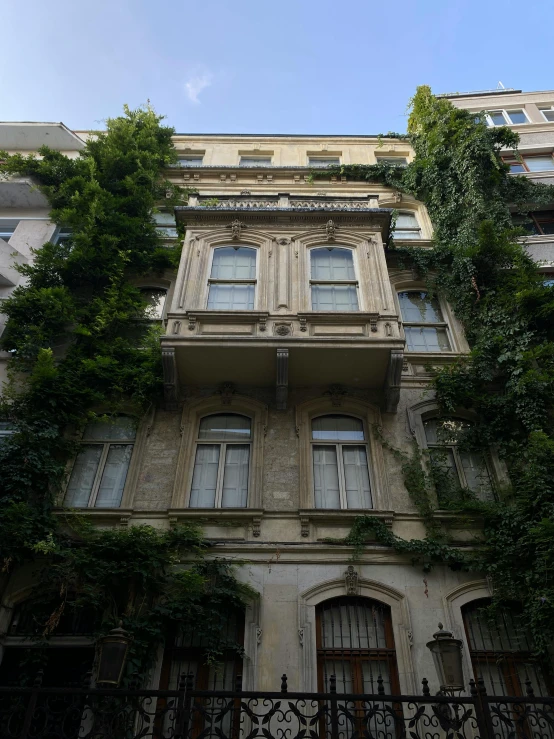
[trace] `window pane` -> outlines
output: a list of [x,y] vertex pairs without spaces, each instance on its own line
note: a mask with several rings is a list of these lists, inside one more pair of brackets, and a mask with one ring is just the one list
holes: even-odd
[[108,421],[98,421],[87,424],[82,439],[98,441],[121,440],[131,441],[135,439],[136,433],[136,426],[132,418],[125,416],[120,416],[112,418]]
[[352,250],[337,248],[333,248],[330,250],[326,248],[311,249],[311,279],[318,280],[338,281],[343,280],[355,280],[355,275]]
[[133,445],[121,445],[111,444],[109,450],[95,503],[95,507],[119,507],[120,505],[127,474],[133,448]]
[[405,327],[407,351],[430,352],[442,352],[451,350],[447,334],[446,329],[415,327]]
[[181,167],[194,166],[201,166],[203,162],[203,157],[182,157],[184,158],[179,158],[178,162]]
[[400,229],[415,229],[420,228],[415,214],[408,212],[400,212],[397,216],[395,223],[395,230]]
[[357,288],[353,285],[312,285],[312,309],[316,311],[340,311],[349,312],[358,310]]
[[445,505],[459,499],[460,495],[461,484],[455,462],[453,449],[449,447],[436,447],[429,449],[432,475],[438,498],[439,505]]
[[465,612],[466,627],[468,632],[468,639],[472,650],[504,652],[532,652],[533,646],[528,634],[520,621],[519,615],[508,608],[504,609],[492,616],[485,609],[483,605],[469,607]]
[[313,167],[324,167],[332,165],[340,165],[340,157],[309,157],[309,165]]
[[197,447],[189,507],[196,508],[211,508],[215,507],[215,499],[218,473],[220,450],[220,444],[206,445],[202,444]]
[[525,113],[521,110],[511,110],[507,112],[508,116],[512,124],[524,124],[528,122]]
[[443,316],[437,299],[429,297],[426,292],[418,291],[398,292],[402,320],[406,322],[425,323],[432,323],[443,322]]
[[[329,693],[330,687],[330,677],[335,674],[336,680],[336,692],[340,694],[352,694],[354,691],[352,676],[351,663],[347,660],[340,659],[324,660],[323,664],[324,676],[323,674],[324,691]],[[346,736],[344,733],[342,736]]]
[[511,173],[522,173],[526,171],[523,165],[522,164],[518,162],[519,163],[509,163]]
[[217,310],[253,310],[254,306],[255,285],[251,284],[223,284],[210,284],[208,302],[208,309]]
[[550,171],[554,170],[554,161],[551,155],[543,155],[541,156],[527,156],[523,157],[524,160],[530,172],[537,171]]
[[215,279],[255,279],[256,275],[256,249],[245,247],[241,247],[236,250],[233,246],[217,248],[214,251],[211,273],[211,277]]
[[240,166],[270,166],[272,161],[270,156],[266,158],[262,157],[256,158],[257,157],[240,157]]
[[547,120],[551,122],[554,122],[554,111],[551,107],[547,109],[541,109],[541,111],[543,115],[546,119]]
[[235,441],[251,438],[251,419],[245,416],[234,414],[218,414],[206,417],[201,420],[199,428],[199,439],[212,440],[230,440]]
[[376,157],[378,163],[384,163],[393,165],[398,166],[407,166],[407,159],[404,157]]
[[312,424],[312,438],[316,440],[362,441],[365,439],[362,421],[354,417],[337,415],[328,415],[313,419]]
[[152,320],[161,320],[163,317],[164,306],[167,293],[164,289],[149,288],[140,290],[142,297],[147,303],[144,312],[145,318]]
[[[393,693],[390,677],[390,671],[388,662],[381,660],[362,661],[362,672],[363,692],[367,694],[377,694],[379,686],[378,678],[382,676],[384,690],[385,694],[389,695]],[[388,721],[383,714],[378,714],[372,719],[381,726]],[[373,736],[388,736],[387,728],[383,727],[383,733],[374,732]]]
[[343,602],[330,604],[325,604],[321,610],[321,639],[323,648],[367,650],[387,648],[385,633],[385,613],[382,606],[371,601],[365,602],[361,599],[357,598],[348,603]]
[[430,444],[446,444],[455,445],[470,427],[470,423],[461,419],[453,418],[432,418],[424,421],[424,426],[427,442]]
[[229,444],[226,450],[225,465],[222,496],[222,507],[246,507],[247,503],[249,460],[249,455],[250,449],[248,445],[241,445]]
[[493,123],[495,126],[499,126],[506,125],[506,121],[502,112],[500,111],[494,111],[489,113],[490,118],[491,118]]
[[368,467],[367,454],[365,446],[343,446],[342,449],[347,505],[348,508],[372,508],[370,485]]
[[74,464],[68,486],[64,502],[64,506],[75,507],[86,507],[88,505],[99,463],[103,449],[103,445],[83,445]]
[[485,501],[493,501],[494,497],[490,478],[484,457],[481,453],[472,451],[466,452],[459,451],[459,454],[465,477],[468,489],[475,493],[480,500]]
[[339,482],[337,460],[337,451],[335,446],[313,446],[314,481],[315,507],[336,509],[340,508]]

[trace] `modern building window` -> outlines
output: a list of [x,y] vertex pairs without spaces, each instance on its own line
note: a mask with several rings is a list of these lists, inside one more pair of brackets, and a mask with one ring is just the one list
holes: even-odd
[[64,505],[70,507],[103,507],[116,508],[120,506],[133,449],[136,433],[134,420],[126,416],[117,416],[113,420],[91,422],[85,428],[81,442],[81,449],[75,460],[67,488]]
[[0,238],[7,242],[8,242],[15,230],[20,220],[10,219],[0,219]]
[[462,608],[463,619],[475,678],[483,677],[487,694],[498,696],[515,696],[526,697],[526,680],[530,681],[535,694],[539,696],[547,696],[551,694],[550,686],[547,681],[547,674],[540,660],[533,656],[534,649],[531,637],[522,620],[520,610],[515,606],[507,607],[490,615],[485,609],[491,601],[482,599],[470,603]]
[[[378,677],[382,677],[385,694],[399,694],[398,672],[390,609],[382,603],[365,598],[348,596],[325,601],[318,606],[316,612],[316,640],[318,671],[318,691],[330,692],[330,675],[336,675],[336,688],[338,693],[359,694],[378,694]],[[380,732],[372,732],[367,724],[363,733],[378,736]]]
[[368,462],[368,448],[362,421],[355,417],[339,415],[326,415],[312,419],[312,448],[315,508],[328,509],[372,509],[372,498]]
[[178,162],[179,167],[197,167],[202,166],[203,162],[203,156],[198,155],[196,156],[189,156],[179,157]]
[[164,310],[167,292],[164,288],[140,288],[141,295],[147,303],[143,316],[146,320],[157,321],[161,321],[164,316]]
[[256,267],[257,249],[249,247],[243,247],[225,246],[214,249],[210,276],[209,280],[208,309],[217,310],[253,310],[255,303]]
[[451,351],[447,325],[444,320],[438,300],[430,297],[427,292],[419,291],[405,291],[398,293],[400,308],[406,339],[406,347],[408,351],[421,352],[442,352]]
[[252,423],[249,417],[237,414],[215,414],[202,418],[199,425],[189,507],[194,508],[238,508],[247,507],[252,434]]
[[510,157],[503,159],[510,166],[510,173],[518,173],[533,172],[554,171],[554,160],[551,152],[546,154],[533,154],[525,155],[517,159]]
[[515,226],[519,226],[526,230],[531,235],[549,235],[554,234],[554,210],[534,211],[525,216],[513,215],[513,221]]
[[408,162],[406,157],[385,157],[377,156],[376,159],[378,164],[385,163],[383,164],[388,164],[396,166],[407,167]]
[[327,157],[323,156],[308,156],[308,166],[315,168],[324,168],[330,166],[340,166],[340,157],[335,157],[331,156]]
[[470,490],[480,501],[494,501],[494,496],[491,477],[484,454],[480,451],[462,449],[459,445],[470,426],[468,422],[458,418],[430,418],[423,423],[433,476],[440,504],[448,503],[453,497],[459,497],[460,490]]
[[358,284],[356,279],[352,249],[337,247],[319,247],[310,250],[311,276],[310,280],[312,309],[316,311],[343,311],[347,312],[359,310],[358,301]]
[[397,215],[393,233],[394,238],[399,240],[408,239],[421,239],[421,230],[415,213],[402,211]]
[[554,105],[553,105],[549,107],[539,107],[539,109],[543,116],[546,121],[550,122],[554,122]]
[[510,110],[498,110],[486,112],[486,118],[488,126],[497,126],[512,125],[525,124],[530,122],[524,110],[522,109],[512,109]]
[[73,234],[71,230],[64,227],[60,227],[55,234],[53,241],[56,244],[64,245],[68,243],[72,240]]
[[272,166],[272,158],[269,156],[249,156],[241,156],[239,164],[242,167],[253,167],[258,166],[263,167]]

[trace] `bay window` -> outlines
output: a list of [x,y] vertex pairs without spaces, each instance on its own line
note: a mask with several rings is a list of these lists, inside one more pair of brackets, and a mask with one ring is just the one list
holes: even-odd
[[255,305],[256,271],[257,249],[248,247],[223,246],[214,249],[209,282],[208,303],[207,308],[213,310],[253,310]]
[[81,442],[81,447],[73,465],[63,505],[70,507],[109,507],[116,508],[120,506],[135,441],[136,431],[134,420],[125,416],[119,416],[112,420],[91,422],[85,428]]
[[337,415],[325,415],[313,419],[311,430],[315,508],[328,509],[369,509],[373,507],[368,462],[368,449],[362,421],[356,417]]
[[312,307],[313,311],[339,311],[350,312],[359,310],[358,299],[358,283],[356,279],[352,249],[338,247],[319,247],[310,250],[310,283]]
[[405,291],[398,293],[398,297],[406,340],[406,351],[423,352],[447,352],[452,350],[448,336],[447,324],[444,320],[438,300],[429,296],[425,291]]
[[247,506],[252,433],[251,418],[237,414],[214,414],[201,419],[199,424],[189,506],[193,508],[238,508]]
[[405,212],[403,211],[397,214],[393,232],[393,237],[398,240],[413,239],[421,239],[421,230],[416,215],[411,212]]

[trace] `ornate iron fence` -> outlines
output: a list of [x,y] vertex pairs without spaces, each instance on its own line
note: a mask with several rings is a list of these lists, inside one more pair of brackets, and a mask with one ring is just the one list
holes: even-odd
[[425,679],[421,695],[385,695],[381,680],[377,695],[354,695],[337,693],[333,678],[330,693],[289,693],[284,675],[280,692],[242,691],[239,683],[234,691],[199,691],[192,689],[191,677],[184,677],[177,690],[108,690],[85,688],[42,688],[39,679],[32,688],[0,688],[0,739],[554,739],[554,698],[534,697],[529,685],[527,698],[487,696],[483,686],[472,683],[469,696],[457,697],[442,695],[431,696]]

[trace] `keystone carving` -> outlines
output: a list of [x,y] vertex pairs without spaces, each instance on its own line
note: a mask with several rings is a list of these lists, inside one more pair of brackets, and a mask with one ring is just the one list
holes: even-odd
[[242,229],[246,228],[244,223],[238,219],[234,219],[228,227],[231,229],[231,238],[234,240],[240,240],[241,238]]
[[359,577],[357,572],[351,564],[344,573],[345,581],[346,595],[358,595],[359,591]]
[[229,405],[231,404],[232,397],[236,392],[235,388],[233,383],[226,382],[221,384],[218,391],[217,391],[220,395],[222,404]]
[[332,403],[332,405],[338,407],[342,405],[343,397],[348,394],[341,384],[332,384],[329,388],[324,394],[324,396],[330,396]]

